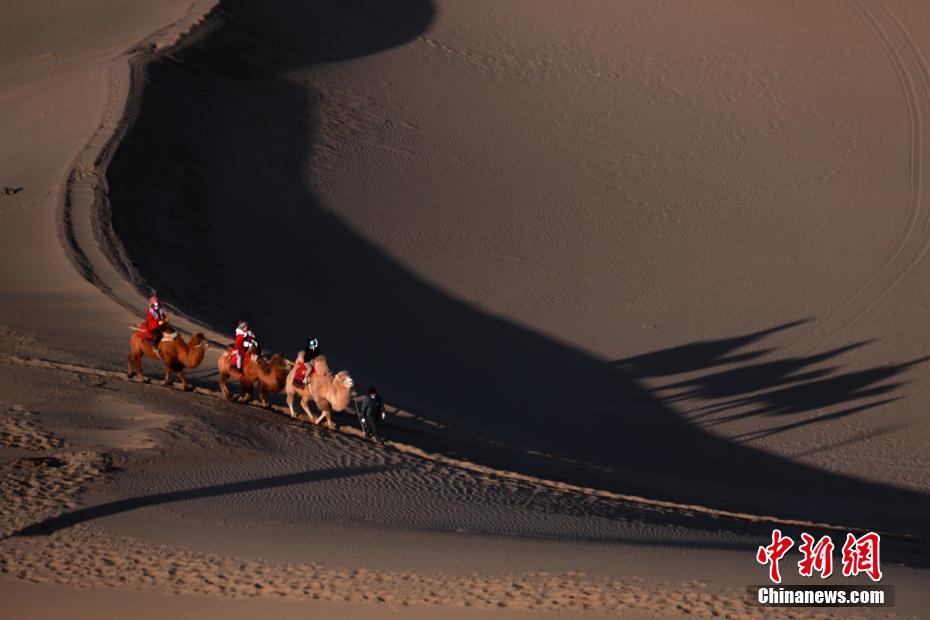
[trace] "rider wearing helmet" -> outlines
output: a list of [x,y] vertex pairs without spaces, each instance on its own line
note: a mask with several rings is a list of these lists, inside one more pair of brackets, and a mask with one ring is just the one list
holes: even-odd
[[312,337],[308,337],[306,343],[305,349],[301,351],[298,357],[299,363],[303,364],[304,368],[297,373],[302,377],[305,384],[309,383],[311,378],[315,372],[315,360],[321,353],[318,340]]
[[318,340],[313,337],[308,337],[306,345],[304,352],[306,361],[311,361],[322,353],[320,349]]
[[162,330],[167,321],[166,315],[160,304],[157,296],[153,295],[149,300],[149,305],[146,312],[145,331],[144,338],[150,342],[156,357],[161,358],[159,344],[163,334]]

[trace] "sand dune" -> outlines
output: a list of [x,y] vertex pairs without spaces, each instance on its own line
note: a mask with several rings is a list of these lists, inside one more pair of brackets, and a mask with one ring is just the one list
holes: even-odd
[[[744,523],[621,503],[489,476],[477,476],[353,439],[297,425],[281,415],[258,412],[243,416],[242,405],[224,404],[185,408],[185,417],[161,431],[160,458],[152,460],[152,447],[132,452],[89,442],[82,428],[102,416],[93,404],[70,400],[69,388],[62,386],[44,406],[48,414],[30,414],[24,406],[10,413],[12,421],[37,417],[73,440],[43,430],[47,443],[4,465],[2,514],[5,527],[26,527],[4,542],[0,571],[28,582],[135,591],[154,590],[184,595],[301,600],[406,609],[419,607],[632,613],[761,616],[763,610],[747,605],[740,586],[729,581],[727,562],[713,564],[698,580],[673,576],[699,574],[688,560],[671,573],[659,559],[692,547],[709,549],[696,559],[749,557],[753,543],[752,529]],[[92,391],[139,402],[146,410],[177,410],[204,397],[109,378],[96,384]],[[56,384],[64,374],[49,368],[12,367],[3,382],[29,386]],[[913,588],[921,573],[893,565],[886,568],[900,585]],[[521,537],[512,544],[496,537],[503,532]],[[513,550],[513,555],[489,553],[488,548]],[[601,542],[593,547],[580,546],[583,538]],[[618,555],[616,545],[638,541]],[[3,447],[23,448],[22,441]]]
[[[926,415],[925,277],[930,221],[924,195],[930,77],[926,6],[905,0],[809,3],[499,2],[460,4],[436,0],[321,2],[225,0],[199,3],[35,3],[9,11],[0,30],[0,187],[0,237],[6,261],[0,270],[2,531],[0,571],[19,580],[136,590],[381,605],[651,614],[758,615],[741,590],[760,576],[751,554],[771,526],[881,529],[901,614],[923,610],[930,481]],[[195,395],[120,380],[129,332],[152,288],[167,302],[176,325],[224,345],[236,320],[249,319],[267,349],[293,354],[312,333],[337,367],[348,367],[361,387],[376,382],[400,417],[388,450],[216,398],[213,354],[194,375]],[[37,598],[4,579],[16,601]],[[142,595],[99,605],[143,605]]]
[[[852,122],[887,108],[883,98],[832,97],[846,89],[895,92],[877,28],[896,29],[894,17],[859,6],[813,10],[809,27],[773,48],[746,37],[751,31],[773,46],[792,21],[790,10],[683,15],[661,7],[620,10],[609,28],[594,28],[604,7],[580,10],[572,23],[511,26],[506,8],[494,9],[501,25],[470,41],[427,2],[409,2],[395,10],[310,8],[283,2],[257,8],[234,3],[172,56],[150,62],[132,127],[107,168],[113,226],[138,285],[155,287],[182,309],[219,330],[248,317],[271,347],[296,350],[306,332],[319,335],[362,381],[388,385],[390,398],[406,408],[522,448],[576,459],[608,470],[601,476],[554,471],[544,463],[520,462],[526,473],[680,500],[811,518],[829,513],[834,520],[926,535],[926,521],[902,507],[927,506],[926,459],[914,438],[920,396],[900,394],[925,359],[919,346],[894,349],[894,362],[877,359],[874,326],[829,349],[827,345],[885,295],[922,252],[915,233],[895,238],[896,226],[920,229],[922,215],[897,185],[879,199],[897,209],[891,218],[864,196],[851,171],[899,141],[884,124],[906,119]],[[829,38],[810,38],[808,53],[859,73],[826,76],[827,69],[800,61],[790,47],[814,32],[814,24],[832,24]],[[177,234],[151,235],[148,222],[152,212],[163,213]],[[888,441],[907,468],[885,466]],[[666,33],[661,43],[642,33],[641,20]],[[322,26],[330,35],[295,37],[299,23],[315,35]],[[892,411],[891,424],[871,412]],[[871,244],[865,235],[893,241]]]

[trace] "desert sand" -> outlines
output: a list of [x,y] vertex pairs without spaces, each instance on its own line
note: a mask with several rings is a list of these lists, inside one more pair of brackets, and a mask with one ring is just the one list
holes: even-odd
[[[885,583],[897,586],[895,610],[856,610],[860,616],[921,615],[929,608],[930,475],[926,325],[930,213],[925,195],[930,103],[930,7],[914,1],[783,2],[356,2],[74,2],[8,6],[0,31],[0,329],[0,460],[3,466],[0,589],[13,618],[139,614],[209,617],[395,615],[523,617],[536,614],[654,617],[688,614],[757,617],[766,611],[746,603],[745,588],[766,578],[754,554],[775,526],[791,532],[882,531]],[[270,410],[224,401],[216,386],[216,359],[240,319],[249,320],[266,350],[293,355],[312,334],[337,368],[349,368],[360,390],[377,383],[393,417],[384,447],[364,441],[347,414],[336,433],[285,416],[280,395]],[[183,333],[203,331],[213,345],[203,366],[190,373],[195,392],[125,380],[130,324],[137,323],[154,289]],[[785,618],[849,614],[808,609],[783,612]]]

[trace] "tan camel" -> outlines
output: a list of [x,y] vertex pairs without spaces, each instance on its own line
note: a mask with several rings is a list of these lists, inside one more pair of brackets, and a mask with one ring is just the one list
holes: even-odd
[[229,351],[220,356],[217,362],[220,377],[219,382],[222,393],[228,399],[233,399],[232,394],[227,384],[228,379],[236,380],[240,383],[241,391],[240,401],[251,402],[253,395],[254,385],[258,382],[259,392],[259,403],[264,407],[269,406],[265,394],[281,392],[285,388],[289,368],[289,364],[280,353],[274,355],[269,359],[264,359],[257,355],[252,355],[241,372],[230,363],[229,356]]
[[[292,417],[298,417],[293,405],[295,395],[300,395],[300,405],[308,417],[314,424],[318,424],[325,418],[330,429],[334,428],[331,415],[333,411],[339,412],[346,409],[351,399],[351,394],[354,383],[348,371],[343,370],[334,375],[329,368],[325,356],[319,355],[314,361],[315,370],[308,384],[294,385],[294,378],[296,371],[296,367],[292,368],[287,377],[285,387],[288,407]],[[319,417],[315,418],[308,406],[309,400],[313,400],[320,413]]]
[[145,383],[149,380],[142,375],[142,358],[160,359],[164,364],[165,370],[164,385],[171,385],[170,376],[172,372],[176,373],[181,380],[183,389],[188,391],[193,389],[187,382],[184,372],[185,369],[195,369],[202,361],[208,344],[203,333],[195,333],[187,343],[176,331],[166,331],[159,343],[160,358],[155,355],[152,345],[146,341],[142,331],[136,331],[131,338],[127,375],[130,379],[139,373]]

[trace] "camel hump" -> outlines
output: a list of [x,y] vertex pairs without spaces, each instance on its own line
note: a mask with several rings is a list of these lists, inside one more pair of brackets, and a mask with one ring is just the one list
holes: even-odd
[[326,375],[330,373],[330,369],[326,357],[322,355],[315,357],[313,363],[315,370],[316,374]]

